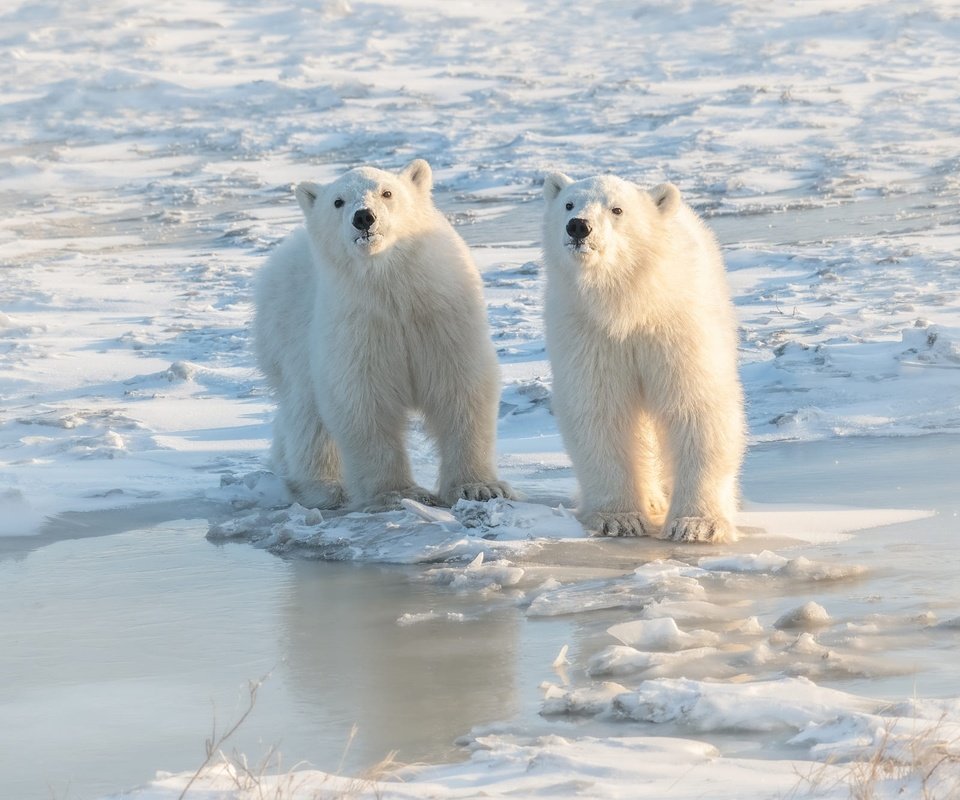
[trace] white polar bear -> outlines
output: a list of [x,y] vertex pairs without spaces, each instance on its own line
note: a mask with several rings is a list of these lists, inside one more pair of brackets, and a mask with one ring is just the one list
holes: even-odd
[[737,370],[737,329],[720,253],[714,237],[669,183],[647,191],[611,175],[576,182],[562,174],[550,174],[545,181],[546,212],[543,243],[547,276],[545,315],[547,348],[553,371],[553,409],[582,490],[581,513],[585,526],[606,535],[651,535],[666,516],[661,535],[674,540],[724,542],[736,538],[733,518],[738,499],[738,474],[744,450],[745,428],[742,391]]
[[397,507],[403,497],[436,504],[438,497],[414,483],[405,445],[408,416],[415,409],[423,412],[428,431],[439,442],[439,498],[448,505],[457,500],[512,496],[510,487],[497,479],[494,463],[494,437],[499,398],[499,373],[487,325],[480,278],[466,246],[431,200],[432,172],[428,162],[415,159],[399,175],[368,167],[355,168],[327,186],[304,182],[295,191],[307,223],[281,244],[261,271],[256,288],[254,332],[257,360],[278,400],[273,447],[274,465],[296,498],[308,507],[331,508],[347,501],[352,508],[379,510]]

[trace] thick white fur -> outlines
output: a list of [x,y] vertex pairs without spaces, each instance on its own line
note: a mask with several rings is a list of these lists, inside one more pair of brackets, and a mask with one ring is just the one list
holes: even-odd
[[[581,487],[581,511],[585,526],[606,535],[652,535],[664,520],[662,536],[679,541],[731,541],[737,534],[732,520],[738,500],[738,474],[745,446],[743,396],[737,370],[737,336],[735,318],[719,249],[713,236],[670,183],[648,191],[616,177],[604,176],[575,182],[563,174],[551,174],[545,181],[544,251],[547,274],[545,313],[547,347],[553,370],[553,409]],[[580,245],[565,232],[571,218],[585,219],[592,231]]]
[[[278,400],[273,449],[274,465],[298,500],[311,507],[332,508],[346,501],[353,508],[376,510],[396,507],[403,497],[437,503],[435,495],[414,483],[404,443],[410,411],[422,410],[428,430],[438,443],[440,460],[439,498],[444,502],[512,495],[509,486],[497,480],[494,463],[494,437],[499,395],[499,375],[485,316],[480,278],[466,246],[431,200],[432,174],[427,162],[417,159],[398,175],[368,167],[351,170],[330,185],[301,183],[296,192],[306,223],[279,246],[260,273],[256,289],[255,345],[258,362]],[[356,211],[366,208],[377,216],[367,238],[351,224]]]

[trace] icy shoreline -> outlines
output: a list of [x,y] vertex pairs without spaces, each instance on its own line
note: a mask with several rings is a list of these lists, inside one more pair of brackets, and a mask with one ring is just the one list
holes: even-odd
[[[650,781],[650,797],[674,781],[694,798],[701,781],[747,780],[738,797],[773,797],[801,784],[800,775],[848,776],[859,757],[903,751],[912,735],[929,732],[928,752],[953,739],[959,672],[948,654],[956,643],[960,603],[950,567],[956,550],[953,521],[960,508],[947,490],[960,463],[960,441],[940,435],[929,439],[849,440],[759,446],[748,455],[745,487],[778,502],[754,513],[768,528],[754,527],[733,547],[680,546],[651,539],[605,540],[565,537],[546,508],[456,514],[474,523],[487,556],[471,562],[469,549],[431,561],[428,520],[392,528],[390,540],[375,534],[364,559],[386,542],[394,553],[423,553],[427,562],[400,567],[317,562],[325,550],[288,549],[282,559],[242,542],[215,547],[203,539],[207,526],[197,522],[49,544],[19,560],[0,560],[0,603],[44,605],[2,636],[19,644],[1,677],[13,698],[23,696],[16,664],[39,659],[46,665],[24,700],[0,705],[0,713],[21,723],[0,733],[6,779],[20,798],[44,797],[46,781],[100,797],[139,784],[124,797],[174,798],[200,762],[214,698],[220,732],[240,714],[244,682],[271,673],[241,734],[228,744],[258,764],[273,743],[289,767],[302,758],[322,771],[266,780],[263,787],[300,786],[303,792],[351,789],[400,797],[451,796],[483,773],[493,796],[512,785],[517,765],[552,763],[556,770],[525,770],[527,791],[563,797],[578,780],[603,796],[625,781]],[[326,774],[357,775],[399,746],[401,760],[436,764],[405,772],[402,786],[383,777],[375,786]],[[843,499],[860,506],[848,516],[802,506],[811,495],[828,505]],[[208,789],[230,798],[236,787],[228,773],[214,772]],[[102,726],[81,712],[84,697],[97,699]],[[353,722],[360,726],[346,763],[338,770]],[[142,786],[158,767],[177,774]],[[914,468],[931,460],[943,467],[936,476]],[[668,753],[669,769],[645,757]],[[74,631],[49,641],[45,629]],[[892,499],[910,513],[882,507]],[[58,718],[56,736],[42,721]],[[134,725],[139,735],[115,738]]]
[[[847,797],[853,785],[882,796],[957,795],[957,501],[960,339],[959,12],[948,0],[835,0],[776,6],[756,0],[615,4],[591,11],[559,2],[295,2],[151,4],[138,0],[13,2],[0,11],[0,590],[6,614],[0,624],[0,792],[23,798],[101,796],[131,785],[142,800],[175,798],[201,760],[212,698],[230,719],[237,687],[276,668],[236,746],[254,759],[270,744],[326,773],[357,774],[398,745],[403,759],[432,762],[383,787],[394,797],[513,795]],[[363,161],[394,169],[418,156],[433,163],[438,205],[466,236],[482,273],[504,380],[498,443],[501,472],[528,496],[529,507],[459,509],[448,519],[415,509],[375,521],[270,507],[264,474],[272,409],[249,353],[250,280],[269,250],[300,221],[290,186],[303,178],[324,181]],[[543,344],[539,198],[543,173],[558,169],[578,177],[610,171],[649,185],[670,179],[718,231],[737,304],[752,446],[744,478],[743,543],[709,551],[650,540],[608,542],[582,538],[570,514],[576,485],[549,409],[551,380]],[[313,773],[265,779],[264,791],[377,794],[377,785]],[[196,796],[235,797],[244,777],[215,772],[191,790]],[[435,457],[416,424],[410,436],[418,481],[433,483]],[[207,519],[239,541],[217,547],[205,539]],[[445,763],[458,736],[472,741],[468,762]],[[351,761],[337,769],[352,721],[361,722]],[[158,768],[177,773],[146,785]]]

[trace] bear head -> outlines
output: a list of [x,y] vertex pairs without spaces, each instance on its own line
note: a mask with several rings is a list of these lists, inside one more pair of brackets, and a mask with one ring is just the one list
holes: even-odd
[[545,178],[544,189],[546,208],[544,219],[543,246],[548,265],[562,269],[580,283],[606,283],[625,271],[640,268],[656,259],[663,241],[668,221],[681,205],[680,193],[673,184],[662,184],[649,191],[618,177],[606,175],[576,181],[561,173],[552,173]]
[[322,185],[310,182],[300,183],[296,188],[296,197],[303,212],[307,229],[315,245],[330,262],[337,264],[348,262],[368,263],[381,257],[388,258],[392,252],[429,224],[434,209],[431,197],[432,183],[432,169],[426,161],[417,158],[397,174],[367,166],[352,169],[330,184]]

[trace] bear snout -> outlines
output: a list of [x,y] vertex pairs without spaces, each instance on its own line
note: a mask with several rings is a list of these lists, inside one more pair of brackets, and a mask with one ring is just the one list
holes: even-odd
[[569,220],[566,226],[566,232],[571,238],[578,242],[587,238],[592,230],[588,222],[581,218],[574,218]]
[[361,208],[355,212],[352,220],[352,224],[357,230],[366,232],[371,228],[376,221],[376,216],[373,211],[367,208]]

